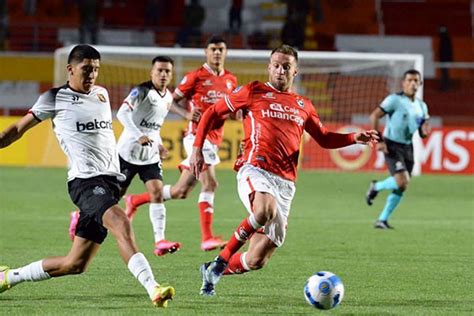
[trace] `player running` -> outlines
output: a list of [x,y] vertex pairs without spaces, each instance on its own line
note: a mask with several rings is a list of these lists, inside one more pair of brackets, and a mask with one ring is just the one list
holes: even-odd
[[412,140],[414,134],[418,129],[420,137],[425,138],[430,132],[428,108],[425,102],[415,96],[418,89],[422,85],[421,74],[416,70],[412,69],[404,72],[402,83],[403,91],[399,93],[389,95],[383,101],[370,115],[370,119],[373,129],[379,130],[379,122],[381,118],[388,114],[387,123],[383,135],[383,140],[377,144],[377,150],[382,151],[385,156],[385,160],[391,176],[381,181],[372,181],[366,194],[366,201],[369,206],[373,204],[373,201],[379,192],[383,190],[390,190],[392,191],[388,196],[384,207],[374,225],[375,228],[384,229],[390,229],[394,227],[388,224],[388,220],[391,215],[400,202],[408,186],[414,164],[414,160]]
[[[194,115],[194,121],[190,121],[186,135],[183,139],[183,144],[188,156],[179,166],[181,173],[179,180],[173,185],[163,185],[163,197],[165,201],[171,199],[185,199],[193,189],[198,181],[189,170],[189,158],[191,154],[197,126],[196,120],[200,113],[205,113],[209,107],[228,94],[236,87],[237,81],[236,77],[224,68],[227,49],[225,39],[213,35],[208,41],[205,51],[207,61],[203,66],[187,74],[173,93],[174,101],[188,100]],[[213,234],[212,228],[214,208],[214,197],[218,184],[215,172],[215,167],[220,161],[218,154],[218,150],[223,138],[223,122],[215,126],[208,134],[204,144],[204,152],[205,166],[198,179],[201,184],[201,191],[199,195],[198,206],[200,214],[201,236],[201,250],[208,251],[225,246],[225,241]],[[142,194],[126,196],[127,213],[131,219],[140,205],[150,202],[150,196],[147,192]]]
[[120,254],[130,271],[147,291],[152,303],[159,307],[166,307],[175,294],[174,288],[170,286],[161,286],[156,282],[149,263],[143,254],[139,252],[135,242],[133,230],[125,213],[118,205],[120,191],[119,182],[125,179],[119,168],[119,161],[114,134],[112,128],[112,116],[107,89],[94,85],[100,69],[100,52],[88,45],[76,45],[69,54],[67,69],[70,81],[63,86],[52,89],[42,94],[30,110],[23,118],[0,133],[0,148],[6,147],[22,137],[24,133],[44,120],[52,119],[54,131],[61,147],[68,159],[68,188],[70,197],[80,210],[80,215],[75,237],[70,252],[65,256],[49,257],[16,269],[11,269],[5,266],[0,266],[0,292],[4,292],[14,286],[25,281],[40,281],[60,276],[84,273],[110,230],[117,242]]
[[[376,131],[372,130],[359,133],[343,134],[330,132],[320,121],[313,105],[309,99],[291,92],[293,81],[298,72],[298,55],[295,49],[287,45],[282,45],[272,51],[268,67],[269,81],[265,83],[255,81],[237,89],[231,94],[208,109],[200,120],[190,161],[192,172],[198,176],[204,164],[203,151],[204,140],[213,125],[221,121],[225,115],[243,109],[244,144],[243,163],[237,175],[238,189],[239,196],[250,215],[241,222],[228,242],[226,246],[214,260],[201,266],[202,282],[201,295],[215,295],[215,286],[223,274],[238,274],[262,268],[266,264],[277,248],[283,245],[286,233],[287,222],[293,197],[295,193],[295,183],[300,144],[305,130],[324,148],[338,148],[357,143],[370,144],[376,143],[378,138]],[[248,251],[243,253],[236,252],[250,239]]]
[[[121,188],[119,196],[123,196],[134,177],[138,174],[143,182],[150,198],[149,215],[153,228],[155,243],[154,255],[160,256],[180,250],[180,243],[165,240],[166,209],[163,203],[162,191],[163,183],[160,153],[165,156],[168,152],[162,145],[160,130],[169,110],[191,120],[191,114],[172,104],[173,99],[171,93],[167,88],[172,78],[174,62],[169,56],[157,56],[152,61],[152,68],[150,72],[150,80],[133,88],[122,104],[116,116],[125,128],[118,141],[118,149],[121,172],[126,176],[125,181],[119,183]],[[79,215],[79,210],[71,213],[71,221],[69,230],[71,239],[74,239],[75,229]]]

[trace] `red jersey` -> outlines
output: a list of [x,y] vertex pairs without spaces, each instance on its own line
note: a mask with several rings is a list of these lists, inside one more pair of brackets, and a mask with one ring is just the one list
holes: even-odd
[[292,181],[296,179],[297,166],[302,136],[305,130],[324,148],[337,148],[347,146],[355,143],[354,134],[342,134],[330,132],[321,122],[311,101],[305,97],[289,92],[283,92],[276,89],[269,83],[263,83],[256,81],[239,88],[219,102],[202,117],[194,145],[201,148],[204,141],[203,136],[210,130],[214,122],[227,113],[243,109],[244,139],[244,150],[242,158],[245,162],[253,165]]
[[[197,108],[203,113],[212,105],[225,96],[231,93],[235,88],[237,84],[237,78],[233,74],[226,70],[225,70],[218,74],[206,63],[203,66],[186,74],[175,91],[178,96],[188,98],[190,101],[191,108]],[[209,132],[207,139],[212,143],[218,145],[222,142],[223,134],[223,123]],[[188,127],[187,134],[191,133],[196,134],[197,124],[191,121],[190,120]]]

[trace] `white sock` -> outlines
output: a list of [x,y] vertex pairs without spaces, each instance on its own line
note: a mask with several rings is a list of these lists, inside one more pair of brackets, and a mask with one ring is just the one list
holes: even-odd
[[43,260],[31,263],[23,267],[15,269],[11,269],[8,273],[7,278],[11,286],[13,286],[19,283],[26,281],[40,281],[52,278],[48,273],[43,270],[42,264]]
[[164,239],[165,235],[166,217],[166,209],[164,204],[162,203],[150,203],[149,208],[149,215],[151,223],[152,223],[155,241],[155,243],[159,241]]
[[153,293],[155,288],[158,284],[155,280],[149,263],[143,254],[138,252],[133,255],[130,259],[127,266],[131,272],[146,289],[150,298],[152,298]]
[[198,204],[200,202],[207,202],[213,209],[214,197],[215,196],[214,192],[200,192],[198,200]]
[[170,200],[172,199],[171,192],[171,185],[164,185],[162,191],[162,193],[164,201]]
[[242,265],[246,271],[250,271],[251,270],[248,265],[246,261],[247,252],[244,252],[240,258],[241,263]]

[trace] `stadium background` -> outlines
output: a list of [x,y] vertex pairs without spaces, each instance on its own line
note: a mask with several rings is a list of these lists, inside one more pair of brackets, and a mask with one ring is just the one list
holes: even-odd
[[[230,49],[269,49],[285,40],[307,51],[350,51],[423,54],[424,60],[424,77],[423,98],[429,105],[435,131],[425,142],[418,156],[422,158],[422,172],[474,174],[474,105],[474,93],[471,88],[474,82],[474,46],[471,8],[472,4],[470,0],[384,1],[378,0],[350,1],[285,1],[249,0],[240,3],[243,22],[241,27],[229,29],[228,14],[232,1],[200,1],[205,17],[201,22],[190,22],[189,7],[191,1],[138,1],[84,1],[97,5],[97,44],[129,46],[132,53],[134,46],[187,47],[202,47],[209,34],[223,34],[229,42]],[[54,49],[77,42],[81,23],[79,10],[74,1],[10,1],[2,1],[3,27],[0,45],[4,50],[0,55],[0,129],[10,123],[12,116],[23,115],[41,93],[54,85]],[[387,94],[377,83],[365,83],[372,94],[357,102],[365,103],[363,108],[350,108],[354,98],[341,105],[341,89],[331,89],[332,82],[305,75],[301,81],[304,88],[318,90],[311,96],[324,123],[343,128],[351,122],[336,114],[357,112],[359,126],[366,127],[368,114]],[[43,128],[44,132],[29,135],[17,145],[25,149],[10,148],[0,153],[0,165],[65,166],[65,161],[49,129]],[[361,148],[331,152],[324,158],[312,159],[319,148],[309,140],[303,147],[302,169],[361,170],[384,170],[383,160],[372,151]],[[112,106],[116,110],[133,84],[147,80],[149,67],[145,64],[132,72],[127,64],[114,64],[112,68],[104,68],[99,78],[111,78],[106,85],[110,92]],[[161,131],[171,146],[171,154],[165,163],[165,168],[174,168],[183,156],[179,133],[185,125],[172,117]],[[226,128],[226,146],[222,149],[223,168],[231,167],[241,130],[236,122],[230,122]],[[230,61],[225,66],[237,74],[241,84],[255,79],[266,80],[265,69]],[[440,44],[439,28],[443,26],[447,27],[451,42],[451,59],[446,60]],[[358,85],[357,78],[343,82],[340,86],[350,90]],[[189,70],[201,65],[202,58],[187,62],[184,69]],[[449,72],[448,84],[443,78],[441,68]],[[173,88],[182,75],[175,75]],[[241,69],[252,69],[251,73],[242,74]],[[189,25],[194,23],[199,26],[189,30]],[[114,124],[116,131],[120,131],[120,124]],[[292,37],[285,35],[289,28]],[[183,41],[182,34],[188,34]]]
[[[199,252],[199,227],[195,206],[197,190],[187,200],[168,202],[167,237],[184,243],[181,252],[161,259],[151,257],[152,236],[146,210],[138,213],[133,223],[138,243],[162,281],[170,281],[179,293],[167,312],[174,314],[230,315],[237,314],[307,314],[312,312],[303,300],[302,290],[305,279],[317,270],[327,269],[341,276],[346,287],[346,296],[335,314],[472,315],[474,307],[473,239],[474,175],[474,53],[473,0],[310,0],[304,1],[243,0],[242,25],[239,30],[228,31],[228,14],[232,0],[200,0],[207,14],[201,26],[201,34],[182,47],[201,48],[209,34],[220,33],[227,38],[230,48],[268,50],[282,42],[281,34],[292,12],[303,22],[292,30],[303,51],[339,51],[422,54],[424,58],[424,99],[429,106],[435,128],[424,144],[422,176],[414,178],[405,199],[393,218],[394,232],[372,230],[372,223],[385,200],[381,196],[372,208],[365,206],[364,195],[368,181],[386,176],[385,167],[370,148],[355,152],[323,151],[315,143],[303,149],[302,165],[286,243],[264,270],[220,282],[218,300],[207,301],[198,296],[199,280],[197,267],[215,254]],[[51,122],[44,122],[17,143],[0,151],[0,264],[20,266],[43,257],[67,252],[71,245],[67,237],[68,213],[73,207],[65,188],[65,159],[51,130]],[[24,114],[40,94],[54,85],[54,50],[78,42],[79,14],[76,1],[70,0],[0,1],[0,126],[0,130]],[[111,240],[107,240],[87,274],[34,284],[23,284],[0,296],[0,314],[145,314],[153,312],[143,290],[124,267]],[[135,46],[177,47],[176,38],[185,25],[185,7],[190,1],[158,1],[98,0],[98,44],[128,46],[131,52]],[[220,184],[216,201],[215,230],[227,238],[245,213],[236,195],[235,174],[231,169],[241,131],[239,122],[227,122],[226,141],[220,154],[224,162],[217,174]],[[183,155],[180,140],[185,122],[172,117],[163,128],[163,137],[171,147],[171,158],[166,161],[165,181],[172,183],[179,175],[174,167]],[[123,96],[133,84],[148,79],[146,66],[142,72],[129,77],[120,71],[99,74],[125,81],[121,88],[112,90],[113,108],[117,110]],[[327,99],[314,100],[317,108],[326,100],[322,115],[331,128],[344,127],[348,121],[332,115],[338,112],[332,94],[320,94]],[[447,25],[452,43],[452,60],[441,58],[439,28]],[[374,102],[365,106],[360,122],[363,127],[370,112],[386,94],[372,87]],[[315,152],[322,153],[330,163],[315,171],[311,161]],[[144,185],[135,179],[129,192],[141,192]],[[308,80],[315,88],[324,91],[329,86]],[[449,85],[442,80],[442,68],[449,71]],[[264,80],[266,76],[264,70],[251,78]],[[231,70],[238,70],[242,65],[227,64]],[[303,40],[293,30],[304,30]],[[114,123],[118,135],[122,126]]]

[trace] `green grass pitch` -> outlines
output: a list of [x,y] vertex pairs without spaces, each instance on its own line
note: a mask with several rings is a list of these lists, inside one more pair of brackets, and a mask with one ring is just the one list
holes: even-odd
[[[371,225],[384,204],[386,193],[381,193],[371,208],[365,204],[364,197],[368,182],[374,178],[382,178],[387,174],[364,174],[300,172],[285,244],[276,253],[264,269],[238,276],[224,277],[217,287],[217,296],[212,298],[202,297],[198,294],[201,281],[198,270],[200,264],[213,258],[218,252],[202,252],[199,248],[199,224],[196,204],[198,189],[188,200],[167,202],[167,239],[183,242],[182,251],[159,258],[152,255],[153,239],[146,206],[140,209],[133,223],[139,247],[149,260],[159,282],[173,284],[178,294],[165,312],[154,310],[143,288],[133,277],[119,257],[114,239],[108,238],[85,274],[60,278],[37,283],[23,283],[0,295],[0,314],[101,315],[140,315],[162,313],[173,315],[233,315],[306,314],[319,313],[304,302],[303,285],[311,274],[320,270],[332,271],[340,276],[345,286],[345,296],[342,304],[331,312],[338,314],[367,315],[387,315],[392,314],[421,315],[472,314],[474,303],[474,219],[474,177],[425,175],[414,178],[402,202],[390,221],[396,228],[392,231],[375,230]],[[0,264],[17,267],[45,257],[66,254],[71,244],[67,235],[69,212],[74,208],[67,193],[66,171],[62,169],[0,168]],[[215,233],[228,238],[246,214],[236,192],[235,173],[228,171],[217,171],[220,184],[215,202]],[[165,170],[165,183],[177,180],[178,172]],[[141,193],[143,186],[136,178],[129,192]]]

